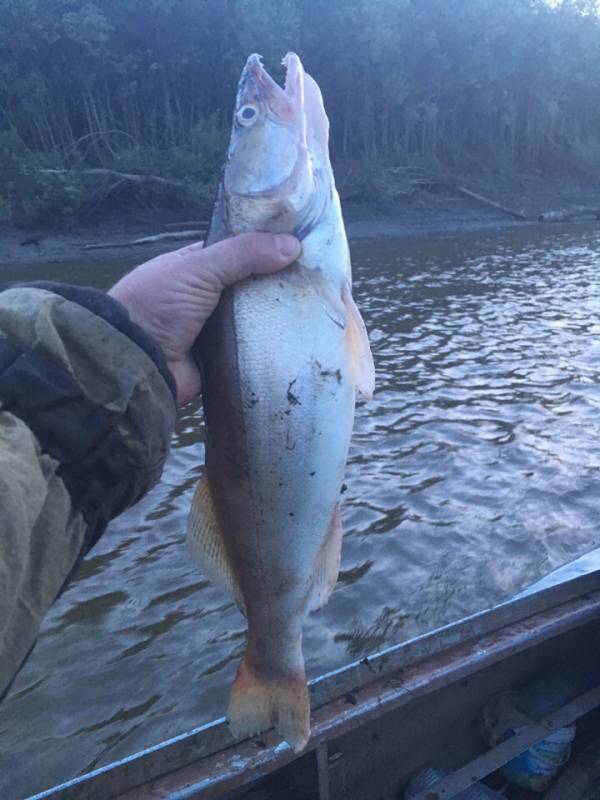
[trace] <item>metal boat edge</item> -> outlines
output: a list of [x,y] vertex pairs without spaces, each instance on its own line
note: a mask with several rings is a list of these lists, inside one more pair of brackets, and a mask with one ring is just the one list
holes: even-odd
[[[311,706],[316,723],[316,733],[307,749],[314,749],[330,735],[338,735],[350,726],[360,724],[360,715],[370,718],[378,711],[384,713],[384,706],[405,701],[412,688],[403,680],[410,670],[419,673],[418,664],[427,661],[430,668],[427,674],[430,685],[437,660],[454,674],[465,660],[475,669],[493,659],[534,644],[570,625],[581,624],[600,611],[600,569],[528,595],[523,595],[392,647],[319,677],[310,683]],[[248,781],[258,774],[265,774],[294,759],[289,747],[271,732],[257,739],[240,742],[231,735],[224,717],[32,796],[29,800],[103,800],[125,794],[139,796],[135,789],[178,771],[182,771],[182,782],[187,767],[224,751],[231,755],[223,760],[221,773],[192,781],[187,791],[155,795],[178,800],[193,796],[213,785],[211,796],[236,784],[235,773],[249,768]],[[365,697],[354,707],[343,698],[360,694],[364,689]],[[402,677],[402,686],[390,678],[399,673]],[[502,632],[511,626],[513,636],[502,636]],[[393,684],[392,696],[386,688]],[[382,690],[387,698],[382,703]]]

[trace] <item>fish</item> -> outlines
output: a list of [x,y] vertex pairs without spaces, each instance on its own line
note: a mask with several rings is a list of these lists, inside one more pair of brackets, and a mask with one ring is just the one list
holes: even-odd
[[310,737],[310,708],[302,646],[303,620],[326,602],[338,578],[342,538],[340,498],[353,424],[356,393],[371,397],[374,389],[374,366],[366,328],[352,296],[350,254],[329,154],[329,126],[320,89],[293,52],[282,60],[287,74],[283,88],[267,73],[258,54],[249,56],[239,82],[228,154],[206,244],[248,231],[294,233],[303,249],[296,263],[276,274],[253,276],[226,289],[197,342],[197,357],[201,366],[206,436],[206,470],[194,493],[186,536],[191,554],[205,574],[228,591],[247,618],[247,644],[230,693],[227,715],[231,731],[237,737],[251,736],[274,726],[296,753],[302,751]]

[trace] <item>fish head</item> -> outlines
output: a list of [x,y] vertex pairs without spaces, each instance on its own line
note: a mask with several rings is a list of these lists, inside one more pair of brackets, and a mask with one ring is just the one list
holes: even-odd
[[287,70],[284,87],[276,83],[263,67],[260,56],[253,54],[248,58],[239,82],[230,143],[223,184],[231,232],[236,233],[251,230],[261,230],[277,232],[294,232],[302,222],[315,194],[315,179],[310,148],[310,130],[305,109],[305,86],[308,80],[297,54],[289,53],[282,62]]

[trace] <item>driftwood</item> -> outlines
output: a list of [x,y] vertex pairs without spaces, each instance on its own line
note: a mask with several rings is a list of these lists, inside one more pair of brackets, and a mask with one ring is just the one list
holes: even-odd
[[528,219],[525,215],[519,212],[515,211],[472,191],[464,187],[457,187],[456,190],[459,193],[477,201],[485,205],[500,211],[517,219],[522,220]]
[[565,209],[543,213],[538,218],[538,222],[558,222],[586,218],[600,219],[600,208],[589,207],[585,206],[577,206],[569,209]]
[[76,170],[64,169],[41,169],[40,172],[47,174],[65,174],[91,176],[105,177],[128,182],[142,184],[155,184],[177,188],[185,188],[185,183],[183,182],[148,174],[137,174],[123,173],[113,170],[101,168],[91,168],[89,169]]
[[188,221],[168,223],[164,223],[163,226],[167,229],[175,229],[182,228],[186,229],[194,226],[194,227],[207,229],[209,224],[209,220],[191,220],[193,221]]
[[139,238],[125,242],[102,242],[86,244],[81,247],[85,250],[119,248],[158,243],[163,242],[196,239],[203,235],[203,231],[197,230],[189,230],[185,231],[177,231],[158,234]]

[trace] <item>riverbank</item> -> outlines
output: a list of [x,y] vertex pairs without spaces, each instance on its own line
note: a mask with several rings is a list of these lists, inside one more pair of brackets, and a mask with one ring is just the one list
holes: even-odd
[[[346,200],[343,205],[349,240],[386,236],[403,237],[421,237],[538,224],[537,219],[542,212],[578,206],[600,207],[600,185],[575,178],[555,180],[546,179],[538,175],[516,176],[495,176],[453,178],[453,185],[467,186],[470,190],[522,215],[524,219],[520,220],[500,210],[458,193],[452,186],[441,184],[438,188],[418,191],[391,199]],[[0,265],[38,264],[62,262],[142,261],[185,245],[187,241],[166,241],[126,247],[126,242],[166,231],[165,224],[192,218],[189,213],[177,216],[164,214],[143,220],[133,217],[129,220],[105,218],[93,224],[68,230],[24,230],[8,227],[0,228]],[[118,246],[99,249],[85,250],[86,244],[114,242]]]

